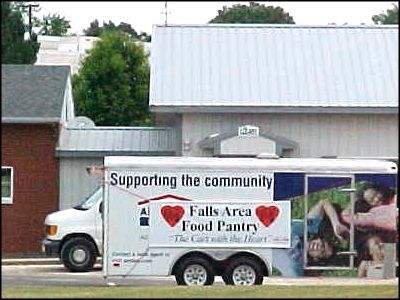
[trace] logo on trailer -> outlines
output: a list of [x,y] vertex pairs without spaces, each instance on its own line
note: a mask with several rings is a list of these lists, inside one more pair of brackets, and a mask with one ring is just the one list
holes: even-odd
[[[172,227],[176,225],[182,217],[184,213],[183,208],[179,207],[183,210],[181,211],[175,207],[168,207],[164,210],[163,215],[168,224]],[[173,200],[188,201],[192,200],[183,197],[170,194],[160,196],[143,200],[138,202],[139,206],[147,204],[151,201],[164,200]],[[149,206],[145,206],[140,208],[139,217],[139,227],[149,227]]]
[[263,224],[266,227],[270,226],[277,218],[279,214],[279,208],[276,206],[258,206],[256,209],[256,214],[258,218]]

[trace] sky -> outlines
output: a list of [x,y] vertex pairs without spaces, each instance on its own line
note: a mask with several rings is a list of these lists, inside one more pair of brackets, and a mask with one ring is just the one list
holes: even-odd
[[[40,19],[45,15],[58,13],[62,17],[70,21],[71,28],[68,33],[81,34],[83,29],[88,28],[91,22],[98,18],[100,24],[111,21],[117,26],[121,21],[130,24],[138,33],[143,32],[151,34],[153,24],[165,24],[165,1],[93,1],[89,2],[81,1],[48,1],[44,2],[38,1],[41,10],[32,14]],[[279,6],[292,16],[297,25],[327,25],[333,23],[342,25],[346,23],[350,25],[373,24],[371,17],[392,8],[395,1],[311,1],[307,2],[299,1],[254,1],[265,5]],[[223,6],[231,7],[235,4],[244,4],[248,5],[249,1],[167,1],[167,24],[205,24],[215,17]]]

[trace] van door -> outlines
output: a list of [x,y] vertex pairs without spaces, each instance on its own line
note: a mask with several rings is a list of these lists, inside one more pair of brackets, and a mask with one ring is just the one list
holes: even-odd
[[[354,225],[347,226],[340,221],[340,214],[342,210],[347,209],[354,213],[354,200],[355,181],[353,175],[328,175],[308,174],[305,178],[304,227],[304,249],[303,253],[304,269],[314,270],[333,269],[353,269],[355,256],[356,255],[354,241]],[[337,221],[343,224],[337,226],[336,232],[341,235],[341,239],[336,236],[332,223],[337,224]]]
[[100,255],[102,255],[103,249],[103,195],[101,195],[96,205],[95,220],[95,236],[94,236]]

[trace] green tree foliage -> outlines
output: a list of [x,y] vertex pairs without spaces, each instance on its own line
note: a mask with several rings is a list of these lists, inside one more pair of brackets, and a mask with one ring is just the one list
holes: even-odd
[[138,37],[140,41],[141,40],[143,42],[151,42],[151,35],[149,35],[145,32],[141,32]]
[[250,1],[249,6],[240,4],[233,5],[233,6],[228,8],[223,5],[223,9],[218,11],[218,16],[209,21],[209,23],[268,23],[272,24],[277,23],[284,24],[295,24],[293,17],[288,14],[280,7],[266,6],[263,4],[256,3]]
[[46,17],[45,15],[42,20],[41,20],[37,18],[34,19],[35,27],[39,27],[40,28],[39,33],[40,35],[53,36],[63,36],[67,35],[68,29],[71,28],[70,23],[70,21],[66,20],[65,21],[65,17],[61,17],[59,14],[55,14],[51,15],[49,13]]
[[394,4],[392,9],[387,9],[386,13],[384,13],[382,12],[381,14],[372,16],[372,19],[375,24],[397,24],[399,23],[398,18],[398,5]]
[[144,32],[141,32],[139,35],[135,30],[130,24],[122,22],[117,26],[111,21],[107,22],[109,23],[103,22],[103,26],[100,26],[99,22],[96,18],[93,22],[91,22],[89,27],[83,31],[86,36],[91,36],[98,37],[105,31],[118,31],[126,33],[128,36],[134,39],[140,40],[144,42],[150,42],[151,40],[151,36]]
[[83,30],[84,35],[88,36],[99,37],[103,30],[104,29],[99,26],[99,22],[96,18],[93,22],[91,22],[88,28]]
[[1,2],[1,30],[2,64],[33,64],[36,60],[36,55],[39,49],[39,45],[37,42],[37,36],[33,32],[31,39],[27,41],[24,40],[24,35],[28,30],[28,29],[23,20],[23,16],[26,12],[22,6],[25,2]]
[[149,78],[149,69],[148,56],[142,46],[127,35],[117,31],[106,31],[101,34],[100,39],[90,51],[83,63],[79,73],[73,76],[73,93],[77,115],[85,115],[92,119],[96,125],[105,126],[149,126],[153,124],[153,119],[148,108]]

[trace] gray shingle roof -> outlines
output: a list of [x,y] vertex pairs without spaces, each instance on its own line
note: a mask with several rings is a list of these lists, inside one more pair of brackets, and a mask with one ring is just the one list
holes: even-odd
[[1,94],[2,108],[2,122],[17,122],[20,120],[36,120],[36,122],[45,123],[51,121],[56,121],[61,118],[62,108],[65,90],[70,71],[69,66],[47,66],[25,65],[2,65],[2,90]]

